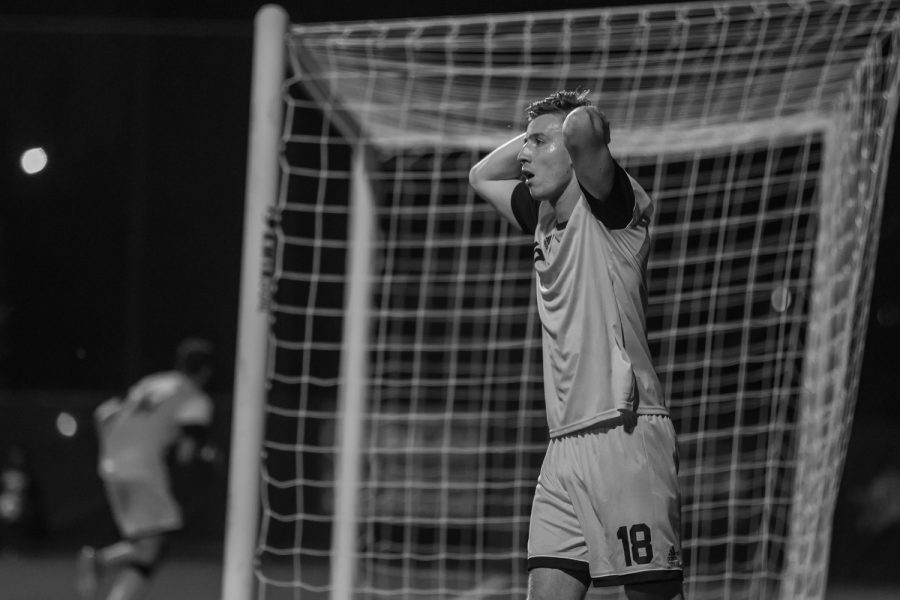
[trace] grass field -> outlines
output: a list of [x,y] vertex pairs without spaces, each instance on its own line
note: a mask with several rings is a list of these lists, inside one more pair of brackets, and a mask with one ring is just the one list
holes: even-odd
[[[38,556],[19,557],[7,556],[0,558],[0,600],[78,600],[73,588],[74,574],[74,553],[56,551]],[[145,600],[218,600],[221,596],[221,569],[220,558],[201,552],[198,556],[184,555],[171,557],[161,568]],[[871,583],[836,582],[830,585],[825,600],[897,600],[900,596],[900,587]]]
[[[70,554],[56,553],[39,557],[3,557],[0,561],[0,599],[5,600],[77,600],[78,596],[74,591],[75,566],[74,553]],[[218,600],[220,596],[221,564],[210,557],[180,558],[169,561],[162,566],[145,600]]]

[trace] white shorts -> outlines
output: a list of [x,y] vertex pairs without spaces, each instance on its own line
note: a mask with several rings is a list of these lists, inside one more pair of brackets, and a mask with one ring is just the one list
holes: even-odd
[[183,526],[181,510],[168,488],[157,480],[147,479],[126,480],[112,479],[104,481],[113,516],[123,537],[130,539],[179,529]]
[[628,433],[620,423],[611,422],[551,440],[540,472],[532,508],[528,545],[528,568],[560,568],[592,581],[596,587],[682,579],[680,496],[677,474],[678,462],[675,432],[670,417],[659,415],[640,415],[632,432]]

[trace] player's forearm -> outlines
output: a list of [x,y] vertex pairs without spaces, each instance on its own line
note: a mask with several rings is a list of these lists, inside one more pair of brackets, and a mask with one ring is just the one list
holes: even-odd
[[481,197],[489,202],[503,218],[515,225],[517,221],[512,209],[511,198],[513,191],[518,184],[521,171],[521,166],[518,157],[524,138],[524,133],[498,147],[471,168],[469,175],[469,182],[473,190]]
[[525,133],[523,133],[499,146],[471,168],[469,175],[469,183],[477,190],[479,183],[495,181],[515,180],[519,178],[521,173],[521,164],[518,158],[518,154],[522,147]]
[[196,441],[191,438],[182,438],[178,440],[175,453],[176,462],[180,465],[188,465],[195,459],[198,449]]
[[566,118],[563,124],[563,135],[564,143],[569,154],[579,183],[595,197],[602,201],[606,199],[613,182],[613,161],[608,147],[609,137],[608,123],[596,107],[587,106],[574,109]]
[[610,141],[608,126],[602,114],[595,106],[583,106],[575,109],[568,114],[563,123],[563,136],[567,149],[571,152],[584,148],[597,148],[607,145]]

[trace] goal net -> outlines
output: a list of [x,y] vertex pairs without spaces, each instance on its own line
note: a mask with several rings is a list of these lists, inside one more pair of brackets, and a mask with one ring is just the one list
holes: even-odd
[[[585,88],[611,121],[612,153],[657,201],[650,259],[648,324],[651,347],[679,435],[687,598],[823,598],[833,514],[853,414],[898,94],[898,2],[892,0],[792,1],[722,2],[290,26],[285,37],[288,59],[277,198],[268,216],[266,303],[269,310],[266,421],[261,463],[261,514],[254,575],[256,598],[508,599],[525,597],[525,548],[531,499],[547,439],[541,380],[540,324],[535,307],[530,239],[506,224],[467,185],[468,169],[488,151],[525,129],[524,106],[558,89]],[[592,597],[619,597],[614,590],[591,590]]]

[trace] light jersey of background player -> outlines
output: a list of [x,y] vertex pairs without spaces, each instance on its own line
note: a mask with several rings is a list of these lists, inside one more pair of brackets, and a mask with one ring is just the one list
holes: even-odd
[[[542,328],[545,401],[551,440],[535,494],[529,538],[529,598],[535,600],[583,597],[592,579],[595,585],[624,585],[629,598],[681,598],[680,503],[676,473],[674,432],[647,345],[645,325],[646,290],[645,277],[650,240],[649,221],[654,206],[645,191],[612,159],[608,149],[609,131],[604,116],[585,101],[586,93],[561,92],[547,99],[551,105],[530,113],[528,131],[494,150],[470,171],[470,183],[479,194],[489,200],[506,219],[534,235],[535,282]],[[635,556],[624,556],[618,538],[640,546]]]
[[112,398],[96,408],[95,417],[100,445],[98,472],[105,485],[109,504],[123,540],[99,549],[84,547],[79,555],[76,582],[77,591],[84,598],[94,598],[105,574],[114,575],[107,598],[111,600],[135,600],[142,597],[162,556],[167,535],[183,526],[182,511],[170,487],[167,455],[171,449],[178,464],[186,465],[197,458],[213,415],[213,401],[202,389],[212,375],[211,343],[189,337],[181,343],[176,352],[176,369],[147,375],[130,388],[124,399]]
[[181,509],[171,496],[166,453],[181,437],[186,427],[208,427],[212,419],[213,403],[207,394],[186,375],[177,371],[167,371],[149,375],[143,378],[130,389],[124,401],[119,406],[107,402],[99,407],[96,415],[100,432],[101,457],[98,468],[103,481],[144,481],[160,491],[160,503],[154,515],[146,515],[146,524],[131,514],[129,520],[119,523],[127,537],[137,536],[147,531],[172,530],[182,527]]

